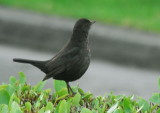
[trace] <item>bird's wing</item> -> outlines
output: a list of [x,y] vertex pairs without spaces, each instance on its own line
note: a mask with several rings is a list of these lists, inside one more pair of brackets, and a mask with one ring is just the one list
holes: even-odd
[[61,53],[63,54],[61,54],[57,55],[55,58],[50,60],[51,61],[46,64],[46,68],[47,68],[49,72],[46,76],[47,79],[51,77],[53,77],[64,72],[64,71],[69,70],[70,67],[76,63],[77,60],[78,62],[78,56],[77,58],[78,54],[79,50],[80,52],[79,48],[74,48],[67,51]]

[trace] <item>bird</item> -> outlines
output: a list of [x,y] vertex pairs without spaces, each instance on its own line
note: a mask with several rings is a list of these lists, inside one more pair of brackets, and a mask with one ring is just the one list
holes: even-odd
[[89,36],[88,38],[90,27],[97,21],[92,21],[88,19],[84,18],[81,18],[77,20],[73,28],[72,34],[71,37],[62,49],[52,58],[48,60],[43,61],[24,59],[18,58],[14,58],[13,61],[16,62],[23,63],[27,63],[32,65],[38,68],[43,72],[46,74],[42,81],[44,81],[50,78],[56,79],[57,80],[61,80],[65,81],[69,95],[70,93],[74,94],[74,93],[69,84],[69,82],[71,82],[80,79],[84,74],[87,70],[90,64],[90,60],[91,56],[89,45]]

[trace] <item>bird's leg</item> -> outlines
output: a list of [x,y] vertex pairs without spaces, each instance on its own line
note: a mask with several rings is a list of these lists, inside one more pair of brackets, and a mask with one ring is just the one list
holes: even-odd
[[69,95],[71,91],[72,94],[75,94],[71,88],[68,81],[67,83],[66,81],[68,91]]
[[68,93],[69,95],[70,93],[69,84],[70,83],[66,82]]
[[74,94],[75,94],[69,84],[68,83],[69,87],[69,88],[73,95]]

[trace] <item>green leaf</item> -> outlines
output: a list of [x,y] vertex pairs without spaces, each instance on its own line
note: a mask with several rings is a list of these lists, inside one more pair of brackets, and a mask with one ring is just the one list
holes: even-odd
[[115,109],[113,113],[124,113],[124,112],[122,108],[119,108]]
[[54,87],[56,92],[57,92],[64,88],[67,88],[66,83],[64,81],[60,80],[54,80]]
[[15,77],[13,76],[11,76],[9,80],[9,81],[11,85],[15,85],[16,81],[17,81]]
[[6,89],[10,95],[11,96],[15,91],[16,90],[13,85],[9,84]]
[[0,92],[0,104],[7,104],[8,105],[9,104],[10,96],[8,92],[4,89],[1,89]]
[[78,88],[78,92],[82,95],[84,95],[84,91],[80,88]]
[[31,90],[31,87],[28,85],[23,85],[21,89],[22,91],[23,92],[27,90]]
[[92,111],[87,108],[83,108],[80,113],[94,113]]
[[5,88],[9,85],[0,85],[0,90],[3,89],[7,89]]
[[34,91],[41,92],[45,85],[46,81],[41,81],[35,86],[34,86],[33,90],[34,88]]
[[142,108],[143,110],[144,105],[140,106],[136,111],[137,113],[140,112],[141,112]]
[[53,104],[50,102],[48,102],[46,107],[45,110],[45,111],[50,110],[51,113],[53,110]]
[[60,101],[54,110],[54,112],[52,113],[60,113],[58,112],[59,108],[61,102]]
[[49,89],[45,89],[44,91],[49,94],[50,94],[51,90],[51,88]]
[[72,104],[74,106],[78,106],[81,99],[81,95],[78,93],[73,97]]
[[160,93],[154,93],[152,97],[148,100],[151,100],[149,101],[156,104],[160,104]]
[[26,77],[23,72],[19,72],[20,84],[25,84],[26,80]]
[[99,101],[96,97],[96,99],[94,99],[94,104],[97,109],[99,108]]
[[9,111],[8,106],[5,104],[1,104],[0,107],[0,113],[8,113]]
[[130,100],[134,100],[134,96],[133,94],[130,98]]
[[139,107],[143,106],[142,110],[145,111],[149,110],[150,105],[149,104],[147,101],[141,98],[140,97],[138,101],[138,105]]
[[31,110],[32,105],[31,104],[30,102],[26,102],[25,105],[26,108],[29,113]]
[[48,110],[43,113],[52,113],[50,112],[52,111]]
[[43,93],[39,96],[38,100],[41,101],[43,99],[44,95]]
[[40,113],[44,113],[45,109],[45,107],[43,107],[37,112]]
[[116,110],[118,106],[118,102],[110,108],[107,112],[107,113],[111,113],[115,111]]
[[18,103],[20,103],[20,99],[14,94],[13,93],[11,97],[10,95],[9,106],[10,108],[11,106],[14,101]]
[[126,97],[123,99],[123,102],[124,112],[129,113],[132,111],[132,103],[130,99]]
[[34,104],[34,108],[38,109],[41,105],[41,102],[39,100]]
[[56,92],[56,94],[60,97],[68,95],[68,92],[66,88],[62,88],[61,90]]
[[156,109],[158,105],[156,104],[157,105],[153,105],[150,110],[151,113]]
[[23,113],[21,110],[20,106],[16,103],[18,102],[14,102],[14,100],[11,106],[11,110],[10,113]]
[[[116,96],[114,100],[117,101],[121,101],[124,97],[124,95],[119,95],[117,96]],[[130,97],[133,98],[134,98],[134,96]]]
[[79,92],[78,87],[79,86],[73,86],[71,87],[73,91],[73,92],[78,93]]
[[106,103],[107,105],[106,101],[103,105],[102,109],[102,113],[104,113],[106,108]]
[[67,105],[68,107],[66,100],[62,100],[59,107],[58,112],[59,113],[67,113],[68,109],[67,111]]
[[159,108],[156,113],[160,113],[160,108]]
[[84,93],[86,94],[81,98],[84,99],[89,99],[92,95],[93,97],[93,94],[89,92],[88,93]]

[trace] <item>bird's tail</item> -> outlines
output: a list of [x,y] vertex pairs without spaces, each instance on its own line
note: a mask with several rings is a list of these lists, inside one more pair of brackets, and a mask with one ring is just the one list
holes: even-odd
[[42,71],[46,73],[46,71],[47,71],[45,67],[46,61],[39,61],[26,59],[14,58],[13,60],[14,62],[25,63],[31,64],[42,70]]
[[18,58],[14,58],[13,61],[16,62],[23,63],[27,63],[32,64],[36,62],[34,60],[22,59]]

